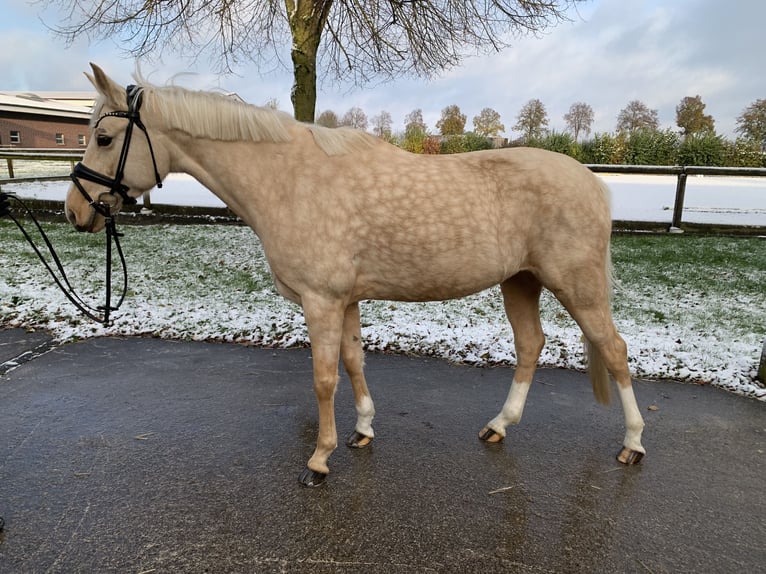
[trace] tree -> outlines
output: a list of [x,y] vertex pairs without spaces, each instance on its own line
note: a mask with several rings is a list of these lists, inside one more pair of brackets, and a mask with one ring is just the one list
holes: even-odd
[[527,143],[534,139],[539,138],[543,135],[548,125],[548,121],[547,112],[543,103],[538,99],[531,99],[522,108],[517,118],[517,122],[512,129],[522,132],[524,141]]
[[340,125],[362,130],[366,130],[368,126],[368,119],[364,111],[358,107],[352,107],[345,113],[340,121]]
[[415,109],[405,116],[405,130],[402,142],[402,148],[414,153],[425,153],[428,146],[427,126],[424,121],[421,109]]
[[629,134],[641,129],[657,130],[659,126],[658,114],[657,110],[650,109],[642,102],[638,100],[633,100],[623,109],[619,112],[617,120],[617,131]]
[[713,116],[704,114],[705,105],[699,95],[692,97],[688,96],[684,97],[676,108],[676,123],[681,128],[681,132],[684,137],[695,134],[715,133]]
[[380,114],[372,118],[372,130],[374,134],[382,139],[389,141],[391,139],[393,122],[391,114],[386,111],[381,111]]
[[426,134],[427,128],[423,118],[422,109],[417,108],[405,116],[405,134],[418,133]]
[[747,107],[737,119],[737,124],[735,131],[745,138],[758,143],[762,149],[766,148],[766,99],[758,99]]
[[382,0],[371,5],[353,0],[125,0],[86,2],[79,0],[42,0],[60,8],[55,13],[67,15],[51,27],[71,43],[84,36],[104,39],[119,38],[126,42],[126,50],[133,58],[160,57],[166,49],[198,58],[203,51],[224,71],[230,72],[244,59],[268,69],[283,64],[283,48],[290,46],[294,82],[291,96],[296,120],[314,121],[317,78],[333,77],[363,85],[374,78],[388,80],[405,75],[430,77],[459,64],[465,55],[498,51],[509,46],[517,36],[527,33],[536,34],[565,19],[567,10],[582,0],[500,0],[421,2],[406,0]]
[[568,128],[572,133],[576,142],[580,134],[589,135],[591,131],[591,127],[594,120],[594,113],[592,107],[586,103],[582,102],[576,102],[571,105],[569,111],[563,116]]
[[483,108],[479,114],[473,118],[473,123],[475,134],[486,137],[497,137],[500,133],[505,131],[505,127],[500,120],[500,114],[492,108]]
[[441,117],[436,124],[436,128],[439,129],[442,135],[463,135],[467,119],[466,115],[461,112],[459,106],[453,104],[446,107],[442,110]]
[[319,116],[316,121],[317,124],[326,127],[333,128],[337,128],[340,124],[339,118],[335,112],[331,110],[324,110]]

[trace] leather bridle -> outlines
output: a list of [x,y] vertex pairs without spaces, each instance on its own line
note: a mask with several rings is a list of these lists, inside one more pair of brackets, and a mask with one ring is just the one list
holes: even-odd
[[[162,182],[159,174],[153,149],[147,130],[140,117],[140,109],[142,102],[143,88],[139,86],[129,85],[126,91],[128,111],[121,110],[105,113],[94,123],[94,130],[105,117],[115,117],[127,119],[128,121],[118,163],[114,177],[108,176],[91,169],[80,162],[76,165],[70,176],[75,186],[93,209],[103,216],[108,218],[112,215],[112,210],[118,203],[115,198],[119,197],[124,205],[135,204],[136,199],[128,195],[129,187],[122,183],[123,176],[134,126],[138,127],[145,135],[152,160],[157,188],[162,188]],[[81,184],[81,179],[109,188],[109,191],[101,194],[94,200]]]

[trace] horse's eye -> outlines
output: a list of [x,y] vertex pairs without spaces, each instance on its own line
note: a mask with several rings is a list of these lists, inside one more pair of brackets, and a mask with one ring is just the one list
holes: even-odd
[[101,134],[103,135],[98,135],[96,139],[98,146],[103,147],[111,145],[112,139],[110,136],[105,135]]

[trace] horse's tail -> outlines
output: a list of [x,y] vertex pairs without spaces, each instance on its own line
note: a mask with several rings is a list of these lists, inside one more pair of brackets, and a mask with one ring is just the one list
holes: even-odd
[[[600,352],[591,342],[586,339],[585,344],[587,352],[588,368],[594,395],[597,401],[602,404],[608,404],[610,401],[610,393],[611,387],[609,374]],[[610,309],[613,290],[615,282],[611,257],[611,245],[608,239],[605,257],[605,267],[604,271],[607,284],[607,292],[608,304]],[[601,187],[609,204],[611,196],[608,186],[601,180]]]

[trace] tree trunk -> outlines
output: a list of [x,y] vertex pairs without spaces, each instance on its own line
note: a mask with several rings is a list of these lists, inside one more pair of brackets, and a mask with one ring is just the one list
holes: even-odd
[[316,52],[307,51],[294,44],[291,54],[293,63],[294,83],[291,92],[291,99],[293,106],[295,119],[304,122],[314,122],[316,102]]
[[293,44],[291,54],[294,71],[294,83],[291,93],[291,100],[293,104],[295,118],[300,121],[313,122],[315,117],[317,74],[317,55],[323,29],[333,0],[285,0]]

